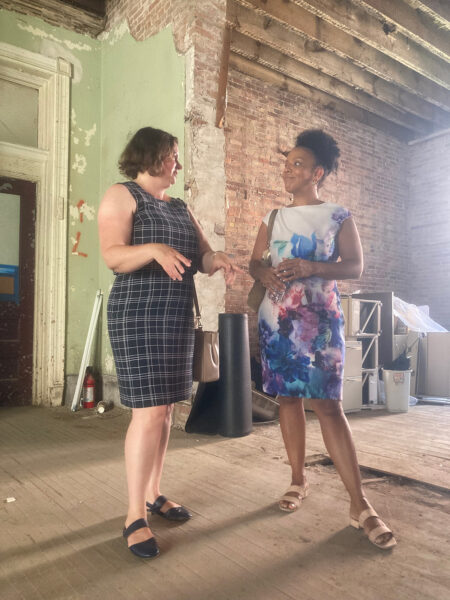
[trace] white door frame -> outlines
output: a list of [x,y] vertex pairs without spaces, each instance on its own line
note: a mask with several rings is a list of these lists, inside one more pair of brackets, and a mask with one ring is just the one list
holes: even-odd
[[0,141],[0,175],[36,182],[36,231],[33,356],[33,382],[32,403],[39,405],[61,405],[63,400],[65,365],[67,236],[67,216],[70,88],[71,64],[62,58],[53,59],[0,42],[0,77],[14,83],[38,89],[39,95],[38,130],[38,149]]

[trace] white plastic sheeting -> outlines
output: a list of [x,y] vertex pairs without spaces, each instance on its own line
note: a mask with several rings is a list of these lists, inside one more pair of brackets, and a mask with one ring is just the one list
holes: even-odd
[[393,302],[393,310],[394,316],[398,317],[411,331],[426,333],[433,332],[446,332],[447,330],[438,324],[416,305],[407,303],[394,295]]

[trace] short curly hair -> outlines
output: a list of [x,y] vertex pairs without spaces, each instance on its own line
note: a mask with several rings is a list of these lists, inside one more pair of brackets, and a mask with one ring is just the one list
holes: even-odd
[[176,137],[162,130],[150,127],[146,127],[138,130],[129,141],[121,155],[118,165],[121,173],[131,179],[135,179],[139,172],[147,172],[153,176],[157,176],[161,174],[163,161],[170,155],[178,141]]
[[309,149],[315,156],[317,166],[322,166],[325,172],[322,180],[332,172],[337,172],[339,164],[338,160],[340,156],[340,150],[334,138],[320,129],[310,129],[300,133],[297,137],[295,146]]

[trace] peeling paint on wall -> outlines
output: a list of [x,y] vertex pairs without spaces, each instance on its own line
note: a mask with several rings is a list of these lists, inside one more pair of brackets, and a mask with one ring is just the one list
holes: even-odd
[[78,248],[81,236],[81,232],[79,231],[78,231],[75,238],[71,237],[71,242],[72,240],[73,245],[71,253],[73,255],[80,256],[86,258],[87,258],[88,255],[84,252],[78,251]]
[[87,161],[85,156],[81,154],[76,153],[74,162],[72,165],[72,169],[76,171],[80,174],[84,174],[87,165]]
[[70,206],[70,214],[73,219],[78,219],[82,224],[84,216],[90,221],[94,220],[95,216],[95,208],[89,205],[82,199],[80,199],[76,206]]
[[[80,143],[80,136],[84,136],[84,146],[91,146],[91,141],[97,131],[97,126],[95,122],[90,129],[84,129],[77,125],[77,117],[76,113],[74,109],[72,109],[71,116],[71,136],[74,144],[77,145]],[[75,131],[76,129],[79,135],[75,135]]]
[[92,221],[95,219],[95,215],[96,211],[95,208],[89,205],[85,202],[82,207],[81,210],[82,214],[90,221]]
[[129,34],[129,29],[127,21],[123,21],[120,25],[109,31],[104,31],[96,38],[101,41],[107,41],[109,45],[113,45],[119,41],[124,35]]
[[44,39],[49,39],[62,44],[66,46],[69,50],[91,51],[92,47],[90,45],[81,43],[75,43],[68,40],[62,40],[58,38],[52,34],[31,25],[26,25],[25,23],[18,21],[18,25],[19,29],[27,32],[34,36],[43,38]]
[[82,198],[76,205],[78,210],[79,215],[79,219],[82,224],[83,221],[83,214],[82,210],[81,210],[85,202]]
[[79,217],[79,211],[77,207],[77,206],[70,205],[69,208],[69,213],[71,221],[71,226],[75,226],[76,222],[76,221]]
[[92,128],[88,130],[84,130],[80,129],[80,131],[84,131],[85,137],[85,145],[88,146],[90,145],[91,138],[93,137],[96,132],[96,125],[95,122]]

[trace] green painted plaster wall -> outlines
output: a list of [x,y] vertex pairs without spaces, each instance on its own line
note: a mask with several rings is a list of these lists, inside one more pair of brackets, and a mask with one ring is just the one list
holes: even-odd
[[[181,157],[184,150],[185,63],[184,57],[177,55],[170,28],[141,43],[133,39],[124,23],[96,40],[64,29],[52,26],[39,19],[0,9],[0,37],[4,42],[52,57],[62,56],[74,64],[74,76],[71,88],[71,113],[69,179],[67,316],[66,355],[66,374],[76,374],[79,369],[96,291],[100,287],[104,292],[104,309],[101,316],[95,361],[104,373],[115,373],[106,328],[106,302],[113,278],[100,257],[97,230],[97,211],[102,195],[108,186],[124,179],[117,171],[117,161],[124,146],[129,138],[138,128],[149,125],[167,130],[178,137]],[[183,177],[168,193],[183,198]],[[74,247],[79,236],[78,246]]]

